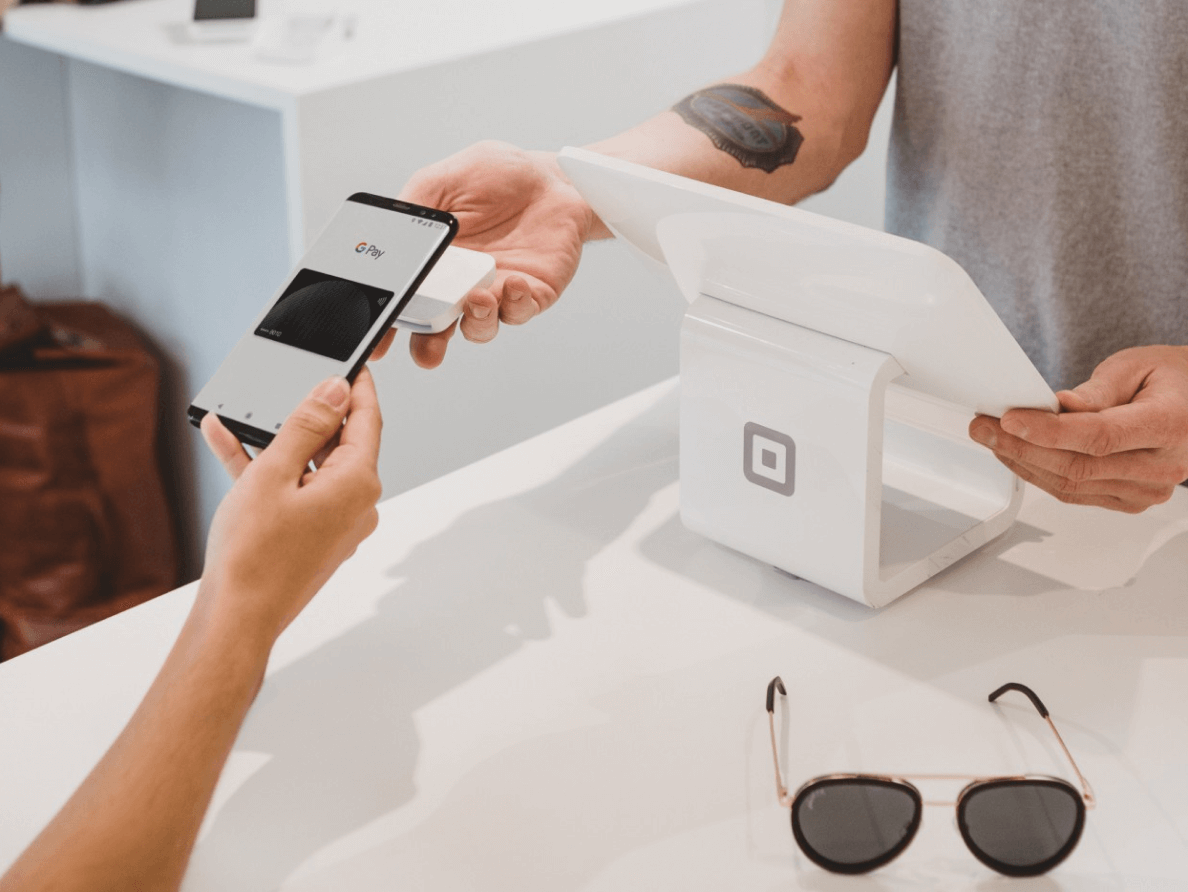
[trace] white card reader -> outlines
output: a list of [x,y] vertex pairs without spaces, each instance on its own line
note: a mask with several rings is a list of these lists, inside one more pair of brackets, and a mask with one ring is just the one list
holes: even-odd
[[494,258],[488,254],[450,245],[400,313],[393,326],[416,333],[438,333],[449,327],[462,313],[466,296],[473,288],[490,285],[495,279],[496,267]]

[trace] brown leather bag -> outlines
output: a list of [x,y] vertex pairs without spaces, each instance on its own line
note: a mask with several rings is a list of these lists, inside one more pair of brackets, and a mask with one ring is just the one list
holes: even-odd
[[179,562],[174,523],[164,491],[157,455],[158,364],[134,329],[97,302],[71,302],[30,306],[15,287],[0,289],[0,658],[9,658],[167,591],[176,585]]

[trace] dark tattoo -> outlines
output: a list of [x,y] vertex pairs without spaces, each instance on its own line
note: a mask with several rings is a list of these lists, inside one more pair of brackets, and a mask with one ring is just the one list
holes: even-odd
[[802,117],[788,113],[777,105],[759,89],[736,84],[718,84],[694,93],[678,102],[672,110],[679,114],[687,124],[705,133],[717,148],[735,158],[743,167],[760,169],[768,173],[793,162],[803,141],[803,136],[794,125]]

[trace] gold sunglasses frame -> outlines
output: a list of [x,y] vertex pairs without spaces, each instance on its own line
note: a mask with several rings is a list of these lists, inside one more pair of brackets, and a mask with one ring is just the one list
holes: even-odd
[[[921,806],[955,806],[959,812],[966,796],[988,783],[1030,781],[1059,784],[1077,792],[1074,786],[1066,779],[1045,775],[982,775],[935,773],[919,773],[890,775],[865,773],[839,773],[817,776],[803,783],[791,796],[782,777],[775,727],[774,704],[776,691],[786,699],[786,689],[780,677],[776,676],[767,686],[766,703],[778,801],[780,805],[791,809],[804,791],[821,782],[852,780],[870,780],[907,787]],[[1079,793],[1084,808],[1091,811],[1097,803],[1092,787],[1080,769],[1055,725],[1046,706],[1030,688],[1020,683],[1011,682],[1003,685],[989,695],[988,701],[994,703],[1006,692],[1015,691],[1025,694],[1047,723],[1074,772],[1081,787]],[[950,780],[967,780],[955,801],[925,800],[911,779],[919,781]],[[882,866],[897,857],[907,846],[916,831],[914,826],[905,843],[890,857],[874,866]],[[975,856],[996,870],[1003,871],[974,851]]]

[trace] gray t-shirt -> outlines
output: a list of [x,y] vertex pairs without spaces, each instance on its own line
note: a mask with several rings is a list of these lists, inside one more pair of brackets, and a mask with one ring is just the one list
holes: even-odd
[[935,246],[963,264],[1052,387],[1071,387],[1087,379],[1097,363],[1123,347],[1147,344],[1188,344],[1188,2],[1175,0],[900,0],[897,92],[888,164],[887,230]]

